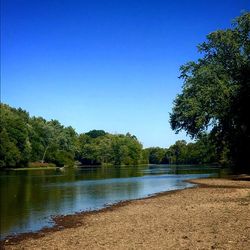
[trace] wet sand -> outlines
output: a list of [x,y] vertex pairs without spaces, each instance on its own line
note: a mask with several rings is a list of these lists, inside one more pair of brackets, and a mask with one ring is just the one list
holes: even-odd
[[200,186],[183,190],[168,192],[157,195],[153,197],[134,201],[123,202],[100,211],[83,213],[62,217],[55,218],[56,226],[50,229],[45,229],[37,233],[21,235],[15,238],[2,242],[1,248],[8,249],[108,249],[235,249],[248,250],[250,245],[250,182],[246,181],[219,179],[200,179],[190,181]]

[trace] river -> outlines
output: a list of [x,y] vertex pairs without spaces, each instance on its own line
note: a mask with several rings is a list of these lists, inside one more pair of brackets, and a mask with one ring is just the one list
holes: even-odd
[[1,197],[0,210],[1,240],[7,236],[32,231],[36,231],[44,227],[48,227],[53,226],[52,216],[71,214],[83,211],[100,209],[108,205],[121,201],[141,198],[153,195],[160,192],[186,188],[194,185],[183,181],[187,179],[212,176],[218,176],[219,169],[207,166],[180,166],[158,165],[151,165],[147,166],[111,167],[87,167],[66,169],[44,170],[0,171],[0,187]]

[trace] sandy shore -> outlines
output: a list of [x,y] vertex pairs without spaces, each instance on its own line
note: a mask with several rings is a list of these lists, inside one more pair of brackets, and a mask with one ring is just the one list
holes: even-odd
[[57,218],[57,225],[54,229],[44,230],[36,234],[28,234],[4,243],[4,249],[92,249],[204,249],[234,249],[248,250],[250,245],[250,181],[238,181],[219,179],[201,179],[191,181],[194,183],[200,184],[199,187],[161,194],[150,198],[122,203],[113,207],[96,212],[85,213],[61,218]]

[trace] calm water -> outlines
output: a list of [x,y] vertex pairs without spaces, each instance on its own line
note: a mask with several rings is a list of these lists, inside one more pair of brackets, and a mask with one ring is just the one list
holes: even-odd
[[1,201],[0,205],[1,229],[1,240],[8,235],[31,231],[35,231],[47,226],[52,226],[53,222],[50,216],[70,214],[81,211],[100,209],[110,204],[124,200],[141,198],[152,195],[159,192],[186,188],[193,185],[182,181],[186,179],[204,177],[212,175],[218,175],[219,170],[211,167],[177,166],[158,165],[143,166],[118,167],[80,168],[64,170],[48,170],[10,171],[0,172],[0,183]]

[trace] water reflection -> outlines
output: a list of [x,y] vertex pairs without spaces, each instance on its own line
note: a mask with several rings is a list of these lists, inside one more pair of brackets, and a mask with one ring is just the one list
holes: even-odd
[[171,166],[163,166],[151,165],[153,166],[115,167],[66,169],[65,171],[55,170],[15,171],[0,172],[0,189],[1,195],[0,199],[1,233],[1,239],[10,234],[38,230],[45,226],[51,225],[50,216],[61,214],[68,214],[86,210],[103,208],[105,204],[109,204],[124,200],[140,198],[159,192],[183,188],[191,186],[191,184],[183,182],[183,180],[212,174],[218,174],[218,169],[209,167]]

